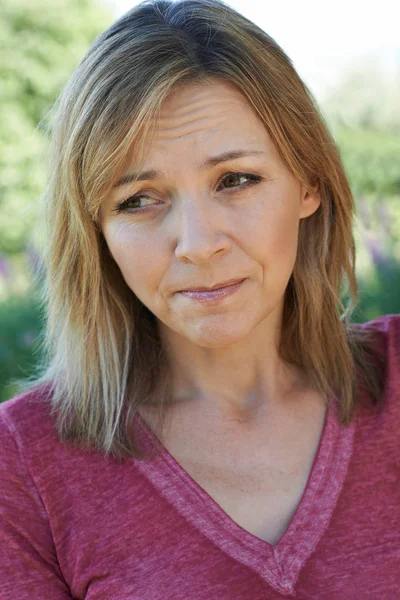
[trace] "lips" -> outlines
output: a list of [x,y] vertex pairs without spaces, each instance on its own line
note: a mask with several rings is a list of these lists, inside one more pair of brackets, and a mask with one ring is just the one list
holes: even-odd
[[242,279],[235,278],[237,279],[231,279],[224,282],[218,283],[210,287],[192,287],[187,289],[179,290],[182,292],[209,291],[214,290],[226,287],[240,282],[243,281],[243,277]]

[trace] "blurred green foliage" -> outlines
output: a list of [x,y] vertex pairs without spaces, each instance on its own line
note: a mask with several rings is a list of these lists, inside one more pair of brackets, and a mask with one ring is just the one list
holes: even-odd
[[341,156],[345,166],[354,196],[358,197],[363,194],[374,194],[382,196],[391,196],[400,193],[400,135],[383,131],[352,128],[343,125],[335,128],[335,139],[340,149]]
[[26,297],[22,296],[17,296],[6,302],[0,302],[0,402],[6,400],[14,395],[15,388],[11,380],[25,378],[33,375],[37,363],[40,358],[40,351],[41,335],[43,330],[42,313],[36,299],[33,294]]
[[7,254],[22,251],[31,229],[37,200],[43,192],[46,178],[46,155],[47,147],[46,124],[43,128],[37,127],[51,109],[58,94],[92,41],[112,20],[112,16],[99,8],[99,3],[89,0],[2,0],[0,14],[0,132],[0,204],[2,217],[0,223],[0,253]]
[[29,262],[32,268],[35,251],[29,242],[35,222],[36,207],[45,186],[47,167],[48,131],[52,107],[59,93],[89,46],[100,32],[112,22],[114,16],[94,0],[2,0],[0,15],[0,149],[0,207],[1,211],[0,230],[0,401],[11,397],[15,388],[9,381],[31,375],[39,358],[39,339],[43,327],[41,310],[36,299]]
[[[31,241],[32,230],[39,225],[35,220],[36,207],[45,188],[47,166],[48,126],[52,106],[62,87],[95,37],[112,21],[112,16],[94,0],[3,0],[0,15],[0,46],[2,58],[0,65],[0,204],[2,217],[0,223],[0,402],[14,396],[15,388],[11,381],[32,375],[40,357],[40,346],[44,318],[35,295],[35,285],[32,281],[32,269],[41,260]],[[322,103],[322,110],[337,142],[356,200],[358,217],[355,226],[357,249],[357,270],[360,289],[360,300],[354,319],[362,322],[384,314],[400,312],[400,72],[389,80],[377,66],[366,64],[348,73]]]

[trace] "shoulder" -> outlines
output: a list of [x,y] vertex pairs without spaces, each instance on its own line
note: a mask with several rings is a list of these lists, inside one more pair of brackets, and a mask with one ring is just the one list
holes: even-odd
[[0,404],[0,454],[8,454],[8,459],[15,462],[22,461],[31,473],[38,473],[47,467],[46,463],[59,457],[68,462],[70,451],[59,439],[56,427],[55,418],[52,413],[50,386],[41,385],[14,397]]
[[384,387],[382,400],[376,412],[374,417],[368,417],[369,413],[361,409],[360,421],[370,434],[369,427],[378,427],[382,434],[393,441],[398,438],[398,428],[400,424],[400,314],[388,314],[358,325],[355,327],[370,331],[369,344],[380,356],[384,365]]
[[361,329],[370,333],[369,341],[371,345],[385,360],[387,367],[387,379],[392,383],[400,387],[400,373],[398,369],[400,362],[400,314],[387,314],[364,323],[353,325],[353,327]]
[[0,425],[2,434],[5,428],[9,429],[14,436],[18,438],[27,436],[32,437],[43,438],[43,435],[52,429],[51,406],[49,402],[49,386],[42,385],[12,398],[0,404]]
[[357,326],[366,329],[376,330],[374,331],[380,332],[384,335],[388,335],[391,337],[397,337],[398,343],[400,343],[400,314],[386,314],[372,320],[362,323],[357,324]]

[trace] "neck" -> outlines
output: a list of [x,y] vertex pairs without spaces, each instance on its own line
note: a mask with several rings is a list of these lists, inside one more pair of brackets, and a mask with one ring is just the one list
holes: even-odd
[[247,339],[224,348],[205,348],[193,344],[187,339],[166,328],[160,327],[160,334],[166,347],[172,373],[172,395],[174,404],[200,404],[222,418],[242,422],[252,420],[270,407],[280,405],[306,386],[306,382],[303,373],[296,367],[289,365],[282,360],[278,353],[279,335],[276,327],[260,328]]

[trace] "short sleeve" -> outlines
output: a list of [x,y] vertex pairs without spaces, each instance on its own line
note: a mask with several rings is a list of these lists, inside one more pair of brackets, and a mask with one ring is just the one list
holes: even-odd
[[0,411],[0,600],[31,600],[35,598],[43,600],[65,600],[73,598],[62,575],[58,561],[45,506],[30,474],[26,468],[22,459],[11,429],[7,424],[4,412]]

